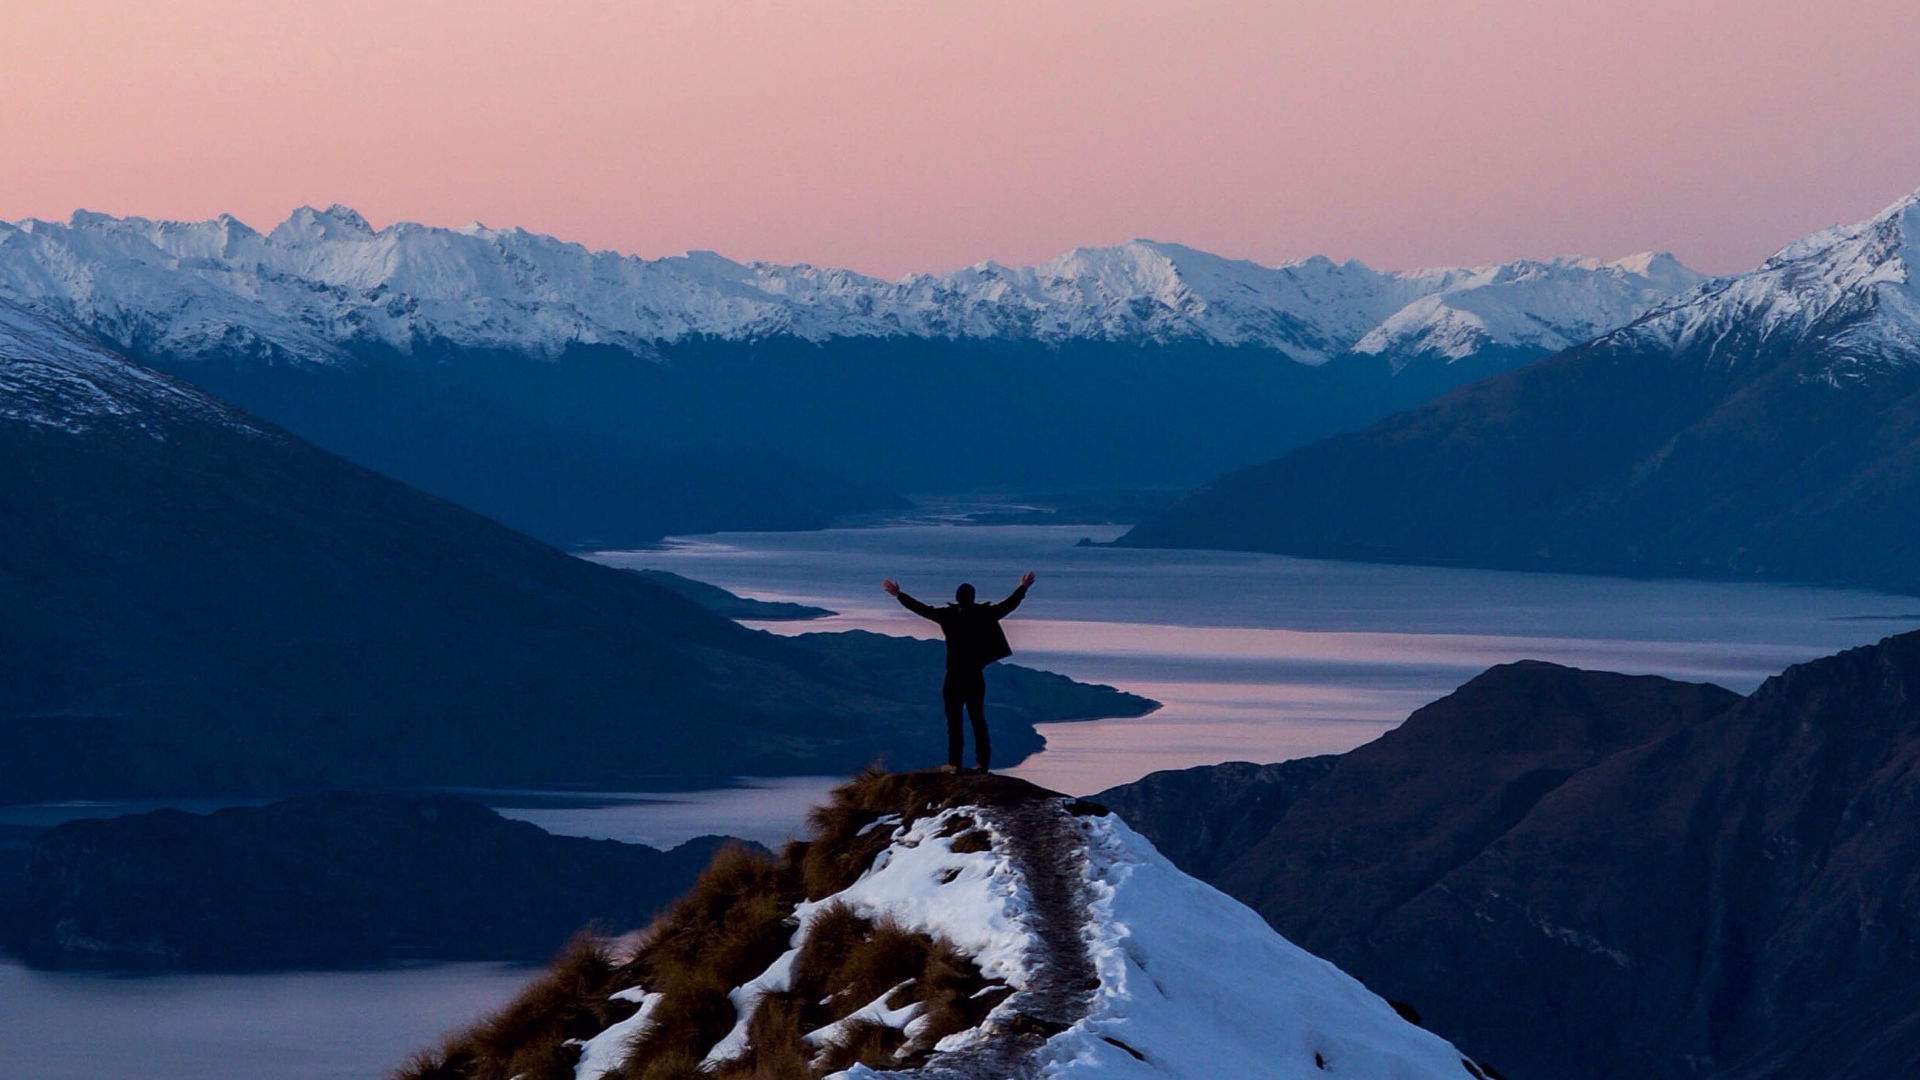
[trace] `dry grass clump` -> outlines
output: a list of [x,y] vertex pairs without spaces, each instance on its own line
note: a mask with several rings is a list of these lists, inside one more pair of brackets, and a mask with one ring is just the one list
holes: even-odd
[[903,1032],[872,1021],[860,1020],[844,1025],[839,1039],[823,1048],[819,1056],[818,1074],[822,1075],[846,1069],[857,1063],[878,1069],[900,1065],[899,1054],[907,1039]]
[[951,842],[951,850],[957,853],[974,853],[992,850],[991,835],[984,829],[976,828],[960,835]]
[[745,848],[732,847],[721,850],[690,891],[657,922],[645,946],[620,973],[626,982],[663,994],[634,1050],[634,1060],[649,1060],[664,1049],[711,1046],[727,1034],[737,1017],[728,992],[762,972],[788,948],[796,925],[790,913],[797,898],[790,868]]
[[925,1003],[921,1015],[924,1026],[919,1033],[919,1040],[929,1048],[948,1035],[978,1027],[992,1010],[1013,992],[1010,986],[987,982],[972,959],[944,940],[932,940],[922,963],[922,971],[917,988],[920,1000]]
[[[959,805],[1008,806],[1054,794],[1024,781],[994,774],[892,773],[870,767],[833,791],[831,800],[808,814],[813,840],[789,849],[802,871],[802,887],[809,899],[818,899],[840,891],[857,880],[889,842],[891,829],[867,827],[887,814],[895,814],[904,823]],[[987,834],[961,836],[955,847],[959,851],[981,851],[990,846]],[[954,836],[972,829],[977,823],[967,816],[943,827],[942,836]]]
[[631,1077],[635,1080],[709,1080],[709,1075],[700,1068],[703,1055],[680,1050],[667,1050],[652,1056],[637,1072],[630,1066],[620,1072],[621,1077]]
[[[809,816],[811,837],[788,845],[778,860],[738,846],[722,850],[685,896],[657,920],[630,961],[615,963],[599,946],[582,939],[557,961],[551,971],[497,1016],[408,1065],[396,1080],[571,1080],[579,1051],[566,1040],[590,1038],[633,1013],[634,1003],[609,1000],[610,993],[637,985],[663,995],[618,1074],[622,1080],[810,1080],[856,1063],[898,1068],[923,1062],[940,1038],[976,1026],[1011,990],[988,982],[972,961],[950,944],[884,921],[872,922],[837,904],[816,914],[793,971],[792,991],[765,996],[749,1021],[749,1053],[712,1072],[699,1067],[707,1052],[738,1020],[729,992],[760,974],[788,949],[797,927],[794,905],[840,892],[860,877],[891,842],[893,827],[874,824],[890,814],[904,823],[959,805],[1006,806],[1053,794],[1012,778],[982,774],[891,773],[869,768],[842,786]],[[803,1037],[850,1015],[885,994],[890,1009],[922,1004],[911,1045],[903,1032],[865,1020],[842,1025],[831,1045],[811,1046]],[[960,815],[941,829],[959,851],[986,850],[990,837],[970,816]]]
[[453,1038],[439,1051],[420,1053],[393,1075],[398,1080],[499,1080],[523,1075],[528,1080],[571,1080],[578,1051],[564,1045],[566,1039],[587,1038],[632,1015],[637,1006],[630,1002],[612,1000],[614,964],[601,943],[585,933],[577,938],[553,961],[547,973],[491,1018]]
[[[929,938],[904,930],[889,920],[870,922],[836,903],[817,914],[806,943],[794,965],[792,985],[796,993],[812,1001],[829,1001],[839,1016],[851,1012],[906,981],[919,978]],[[816,1027],[835,1018],[827,1015]]]

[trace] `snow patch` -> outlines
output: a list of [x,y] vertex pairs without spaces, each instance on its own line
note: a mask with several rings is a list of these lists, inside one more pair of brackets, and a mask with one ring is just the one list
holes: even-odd
[[651,1019],[651,1014],[665,996],[660,993],[648,993],[637,986],[611,994],[609,999],[637,1002],[640,1007],[628,1018],[612,1025],[597,1035],[581,1044],[581,1054],[575,1068],[575,1080],[598,1080],[619,1068],[626,1058],[628,1049],[643,1032]]

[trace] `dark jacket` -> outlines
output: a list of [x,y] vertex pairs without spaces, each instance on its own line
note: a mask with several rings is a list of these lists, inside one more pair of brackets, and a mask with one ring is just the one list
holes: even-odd
[[896,598],[907,609],[941,626],[946,643],[946,667],[948,671],[977,672],[987,665],[1011,655],[1012,650],[998,621],[1017,608],[1028,590],[1023,584],[1005,599],[997,603],[950,604],[936,608],[915,599],[902,591]]

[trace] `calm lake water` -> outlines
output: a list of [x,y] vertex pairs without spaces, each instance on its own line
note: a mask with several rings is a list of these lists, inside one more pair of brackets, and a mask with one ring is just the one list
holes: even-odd
[[[967,526],[931,523],[791,534],[724,534],[676,541],[659,550],[595,554],[610,565],[665,568],[760,598],[814,603],[842,613],[828,620],[765,625],[777,633],[856,628],[932,637],[933,630],[879,592],[879,579],[892,575],[923,600],[942,601],[962,579],[997,598],[1032,568],[1040,582],[1007,629],[1020,662],[1146,694],[1165,704],[1151,717],[1047,726],[1048,749],[1012,771],[1049,787],[1085,794],[1157,769],[1240,759],[1267,761],[1355,747],[1493,663],[1523,658],[1711,681],[1745,693],[1779,668],[1920,625],[1920,599],[1822,588],[1599,578],[1366,565],[1235,553],[1140,551],[1075,545],[1083,537],[1106,541],[1117,527]],[[0,962],[0,1077],[287,1078],[378,1077],[415,1049],[507,1000],[527,970],[504,965],[433,965],[374,972],[135,977],[38,973]],[[773,843],[790,834],[831,778],[752,779],[727,790],[685,793],[481,792],[504,812],[564,833],[670,845],[703,833],[730,833]],[[0,810],[0,824],[38,825],[147,807],[71,804]],[[935,687],[928,687],[928,739],[943,739]]]
[[[1920,599],[1841,589],[1664,580],[1657,581],[1314,561],[1267,555],[1076,546],[1082,536],[1103,542],[1123,532],[1119,527],[916,525],[799,533],[721,534],[672,542],[666,549],[594,555],[612,565],[667,569],[759,598],[809,602],[842,613],[827,620],[762,625],[780,633],[856,628],[933,637],[938,632],[881,593],[879,580],[892,576],[919,598],[939,603],[964,579],[997,598],[1032,568],[1039,583],[1007,626],[1016,661],[1139,692],[1165,704],[1146,718],[1047,726],[1048,750],[1011,771],[1047,786],[1082,795],[1159,769],[1234,760],[1268,761],[1353,748],[1493,664],[1524,658],[1713,682],[1746,693],[1780,668],[1920,625]],[[940,738],[937,702],[930,695],[928,738]]]
[[442,1033],[458,1028],[509,1000],[534,973],[530,967],[501,964],[439,964],[379,971],[208,975],[113,975],[40,972],[0,959],[0,1076],[20,1080],[376,1080]]

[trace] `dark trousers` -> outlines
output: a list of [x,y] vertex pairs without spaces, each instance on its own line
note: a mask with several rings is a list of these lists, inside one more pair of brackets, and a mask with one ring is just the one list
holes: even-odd
[[989,734],[984,712],[985,681],[982,671],[950,671],[946,673],[942,687],[942,697],[948,732],[948,763],[956,767],[961,766],[963,749],[962,710],[970,715],[975,746],[976,762],[982,770],[990,768],[991,750]]

